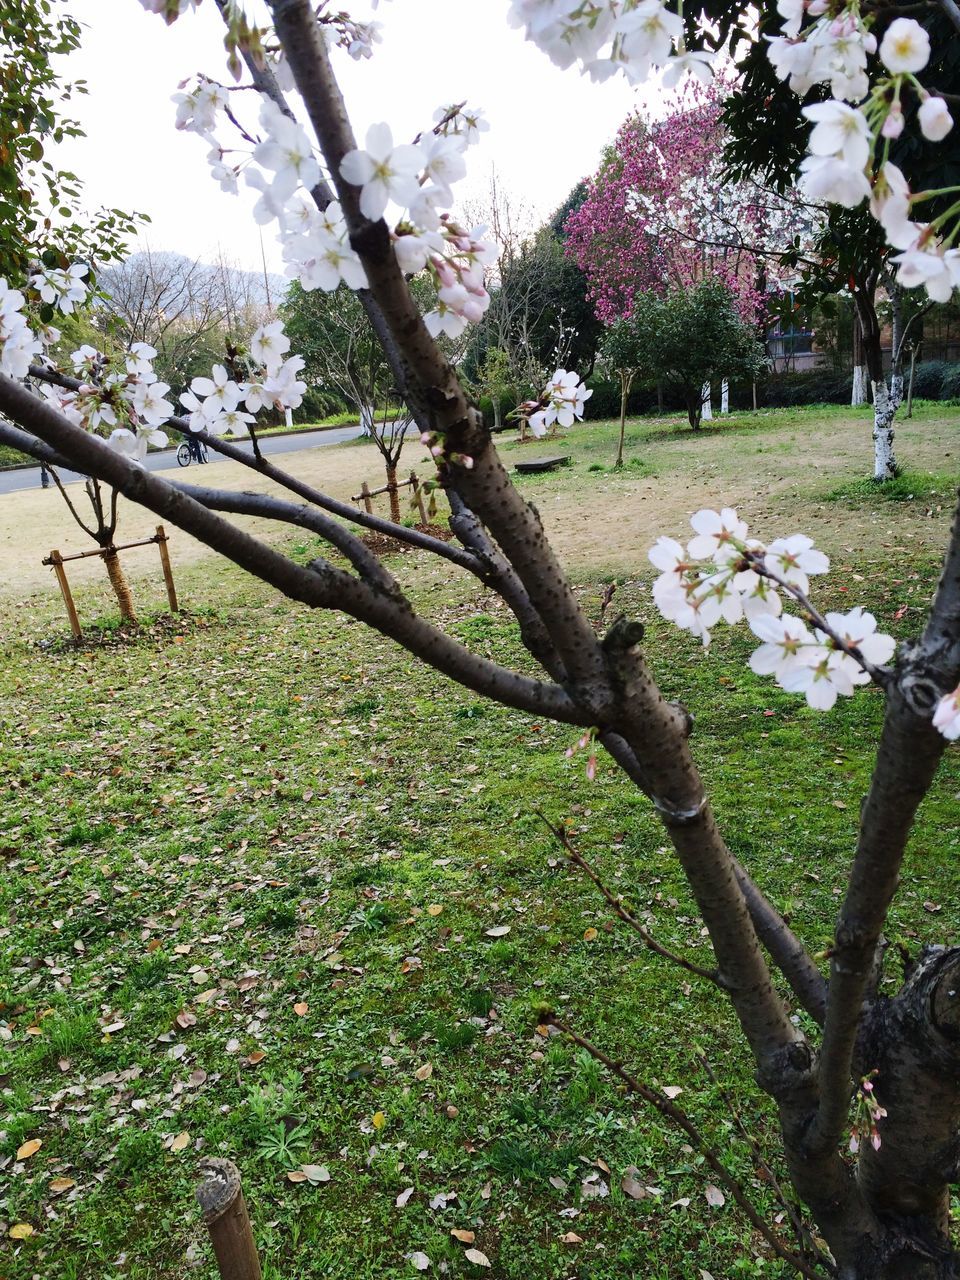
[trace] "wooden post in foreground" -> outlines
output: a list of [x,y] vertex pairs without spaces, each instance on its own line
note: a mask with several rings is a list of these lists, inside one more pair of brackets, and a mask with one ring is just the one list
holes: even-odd
[[411,471],[410,476],[410,483],[413,490],[415,500],[419,509],[421,524],[427,526],[428,520],[422,493],[418,478],[415,472]]
[[169,605],[171,613],[177,613],[179,609],[178,602],[167,545],[168,539],[163,525],[161,524],[156,527],[156,540],[158,545]]
[[368,514],[373,514],[373,509],[372,499],[369,487],[366,481],[363,481],[361,485],[361,496]]
[[51,564],[55,570],[67,611],[73,637],[75,641],[79,641],[83,638],[78,616],[63,564],[63,560],[60,553],[57,549],[52,549],[46,563]]
[[261,1268],[242,1191],[239,1171],[233,1162],[219,1158],[208,1158],[201,1162],[202,1182],[195,1193],[212,1241],[221,1280],[262,1280]]

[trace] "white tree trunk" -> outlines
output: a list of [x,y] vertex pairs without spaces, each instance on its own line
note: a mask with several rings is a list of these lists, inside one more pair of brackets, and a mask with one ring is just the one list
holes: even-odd
[[705,382],[702,388],[702,420],[712,420],[711,391],[710,382]]
[[375,406],[361,404],[360,409],[360,423],[364,434],[372,437],[375,418]]
[[853,379],[851,405],[856,406],[865,404],[869,401],[867,371],[865,365],[856,365],[853,369]]
[[[886,382],[876,382],[872,383],[874,400],[874,422],[873,437],[875,449],[875,459],[874,480],[882,481],[894,478],[897,472],[897,466],[893,444],[894,438],[893,423],[900,401],[896,386],[888,390]],[[902,377],[899,381],[902,392]]]
[[720,411],[721,415],[725,415],[729,413],[729,383],[727,378],[723,378],[721,384],[721,402]]

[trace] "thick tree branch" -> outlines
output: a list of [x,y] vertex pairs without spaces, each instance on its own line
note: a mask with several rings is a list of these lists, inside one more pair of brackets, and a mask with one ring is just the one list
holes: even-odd
[[211,512],[167,481],[124,458],[102,440],[76,427],[20,383],[0,374],[0,411],[69,457],[72,464],[116,487],[125,496],[168,520],[293,599],[314,607],[337,608],[378,630],[439,671],[474,691],[511,707],[572,724],[588,725],[591,717],[560,686],[542,683],[505,669],[474,654],[414,613],[405,599],[380,591],[319,560],[305,569]]
[[901,864],[917,809],[931,784],[947,742],[930,720],[938,698],[957,686],[960,676],[960,508],[958,504],[944,566],[924,635],[914,646],[905,646],[888,693],[883,729],[870,789],[862,807],[860,834],[832,949],[830,984],[820,1067],[821,1105],[808,1141],[812,1150],[823,1151],[836,1146],[846,1125],[852,1091],[853,1055],[880,936],[898,882]]

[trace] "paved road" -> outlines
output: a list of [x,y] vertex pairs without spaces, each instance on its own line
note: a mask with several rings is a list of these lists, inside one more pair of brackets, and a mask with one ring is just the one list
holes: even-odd
[[[276,454],[336,444],[355,438],[362,433],[359,426],[349,426],[341,428],[262,437],[260,442],[262,452],[267,455]],[[0,495],[23,489],[40,487],[40,467],[26,468],[0,472]],[[150,471],[173,470],[180,471],[176,459],[176,449],[148,454],[146,464]],[[202,469],[194,465],[186,470],[191,481],[201,482]],[[61,477],[66,484],[79,481],[81,477],[73,471],[61,471]],[[252,452],[251,446],[235,441],[240,446]]]

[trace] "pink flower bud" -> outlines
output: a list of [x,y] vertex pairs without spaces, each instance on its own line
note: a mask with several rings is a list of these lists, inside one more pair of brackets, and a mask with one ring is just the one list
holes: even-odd
[[918,116],[921,131],[926,139],[936,142],[940,141],[949,133],[953,126],[953,120],[945,102],[941,97],[928,96],[922,103],[919,109]]
[[586,770],[586,777],[588,781],[594,781],[596,774],[596,757],[592,754],[588,759]]
[[899,103],[894,103],[881,128],[881,133],[884,138],[895,139],[902,134],[904,127],[904,118]]

